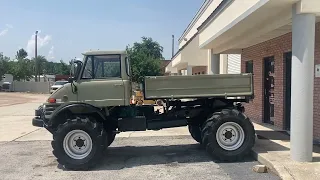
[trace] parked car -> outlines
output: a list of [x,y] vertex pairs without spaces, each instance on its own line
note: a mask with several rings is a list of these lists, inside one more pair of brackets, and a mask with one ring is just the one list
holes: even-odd
[[2,87],[0,89],[2,91],[8,92],[12,92],[13,91],[12,87],[12,83],[10,82],[3,82]]
[[56,90],[62,87],[63,86],[65,86],[63,85],[69,82],[67,81],[56,81],[51,87],[50,92],[51,94]]

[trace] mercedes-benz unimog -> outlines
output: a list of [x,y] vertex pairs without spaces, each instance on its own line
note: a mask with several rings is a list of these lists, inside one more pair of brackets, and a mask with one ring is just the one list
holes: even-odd
[[253,83],[252,74],[228,74],[181,76],[157,76],[145,77],[142,86],[144,99],[163,101],[163,112],[155,111],[154,105],[141,105],[131,104],[132,90],[130,60],[125,51],[92,51],[84,53],[84,60],[73,62],[74,76],[70,78],[68,83],[51,94],[45,103],[35,110],[35,116],[32,121],[32,125],[46,128],[53,136],[52,146],[54,155],[59,163],[68,169],[79,170],[85,170],[91,168],[100,160],[104,150],[114,141],[116,134],[121,132],[132,131],[161,130],[159,129],[187,126],[192,137],[204,147],[212,155],[221,160],[230,161],[239,160],[250,152],[255,142],[255,133],[253,125],[244,112],[244,108],[240,103],[250,101],[253,97]]

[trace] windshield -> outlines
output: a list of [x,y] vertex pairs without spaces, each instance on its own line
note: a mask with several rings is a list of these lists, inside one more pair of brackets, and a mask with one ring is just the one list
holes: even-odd
[[121,77],[121,56],[119,55],[97,55],[93,56],[88,56],[87,59],[82,77],[82,79],[97,79],[110,78]]
[[63,85],[69,82],[65,81],[58,81],[53,84],[55,85]]

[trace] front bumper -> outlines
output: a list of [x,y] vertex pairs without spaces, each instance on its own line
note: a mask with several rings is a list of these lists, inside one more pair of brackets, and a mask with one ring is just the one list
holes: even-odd
[[50,126],[49,118],[50,119],[52,114],[56,108],[60,106],[61,105],[56,103],[54,104],[45,104],[38,107],[39,108],[35,110],[35,116],[32,120],[32,125],[38,127],[43,127],[48,128],[48,126]]
[[32,125],[38,127],[44,127],[44,122],[41,118],[37,117],[36,117],[32,119]]
[[39,108],[35,110],[35,116],[32,120],[32,125],[38,127],[44,127],[44,117],[43,106],[39,106]]

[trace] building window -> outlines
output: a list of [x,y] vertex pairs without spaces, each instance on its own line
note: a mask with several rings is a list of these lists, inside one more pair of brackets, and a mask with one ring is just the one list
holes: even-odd
[[253,75],[253,60],[248,60],[250,61],[246,61],[245,64],[245,73],[252,73]]

